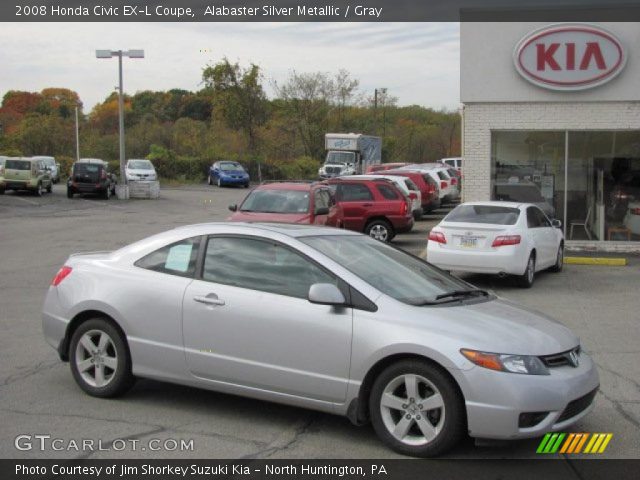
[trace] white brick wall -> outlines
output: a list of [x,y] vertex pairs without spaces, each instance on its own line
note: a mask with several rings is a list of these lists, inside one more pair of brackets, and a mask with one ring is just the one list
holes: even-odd
[[464,178],[462,194],[464,201],[490,200],[491,170],[491,130],[611,130],[640,129],[640,102],[585,102],[583,103],[472,103],[464,105],[464,129],[463,164]]

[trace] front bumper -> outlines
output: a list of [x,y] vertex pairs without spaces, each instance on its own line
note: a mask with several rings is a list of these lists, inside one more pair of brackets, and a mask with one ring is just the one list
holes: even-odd
[[[599,378],[595,365],[589,356],[583,352],[580,356],[580,365],[576,368],[569,366],[550,368],[550,375],[527,375],[492,371],[478,366],[466,371],[450,371],[458,381],[465,397],[469,433],[472,437],[498,439],[512,439],[538,437],[547,432],[563,430],[588,414],[593,409],[594,401],[585,405],[578,402],[568,405],[572,402],[586,396],[599,388]],[[524,428],[519,426],[520,413],[546,412],[546,416],[538,423],[530,427]]]
[[222,184],[229,185],[233,184],[234,185],[242,185],[249,184],[250,181],[249,178],[244,177],[244,178],[240,177],[236,178],[232,177],[219,177]]

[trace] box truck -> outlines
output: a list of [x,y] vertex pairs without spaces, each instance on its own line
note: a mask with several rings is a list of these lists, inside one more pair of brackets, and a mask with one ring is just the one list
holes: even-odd
[[348,133],[327,133],[325,136],[325,149],[327,152],[325,162],[319,170],[319,174],[320,178],[332,178],[332,177],[365,173],[368,166],[381,163],[382,138],[378,137],[360,134]]

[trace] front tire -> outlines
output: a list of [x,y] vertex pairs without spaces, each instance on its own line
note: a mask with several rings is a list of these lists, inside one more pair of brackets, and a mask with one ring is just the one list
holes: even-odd
[[552,272],[558,272],[562,271],[564,260],[564,246],[561,244],[558,249],[556,260],[556,262],[549,270]]
[[111,188],[112,187],[108,186],[107,187],[103,193],[103,197],[105,200],[109,200],[111,196]]
[[390,242],[394,235],[392,226],[385,220],[380,219],[378,220],[374,220],[367,224],[364,233],[368,235],[377,240],[385,242]]
[[529,257],[525,271],[523,275],[517,277],[517,283],[519,287],[524,288],[531,288],[534,282],[535,278],[535,256],[532,252]]
[[432,457],[444,453],[460,441],[466,429],[466,420],[464,402],[455,383],[441,368],[426,361],[410,359],[398,362],[385,369],[374,382],[369,402],[372,425],[380,439],[392,449],[402,454],[418,457]]
[[38,183],[37,187],[34,193],[36,196],[40,197],[44,194],[43,193],[42,183]]
[[217,187],[221,188],[223,186],[222,183],[221,178],[218,178],[217,181]]
[[90,395],[97,397],[113,397],[123,394],[131,388],[135,380],[131,372],[131,359],[125,340],[119,330],[110,322],[102,318],[93,318],[81,324],[74,333],[71,339],[69,350],[70,366],[74,379],[83,390]]
[[211,175],[208,175],[207,182],[209,186],[213,185],[213,181],[212,180]]

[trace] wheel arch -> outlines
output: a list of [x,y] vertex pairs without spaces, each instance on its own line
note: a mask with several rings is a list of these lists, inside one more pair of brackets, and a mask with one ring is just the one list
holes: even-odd
[[71,338],[80,325],[89,320],[95,318],[102,318],[112,325],[121,335],[130,358],[130,352],[126,334],[120,324],[110,315],[100,310],[91,309],[80,312],[73,317],[67,326],[65,333],[65,335],[58,348],[58,353],[63,361],[69,361],[69,350]]
[[452,383],[457,390],[463,403],[465,402],[465,397],[461,387],[453,375],[440,363],[427,356],[414,353],[395,353],[387,356],[378,360],[367,372],[360,386],[357,397],[351,402],[348,408],[347,416],[352,423],[356,425],[362,425],[368,422],[370,417],[369,406],[369,397],[371,393],[373,385],[377,377],[387,368],[395,363],[406,360],[417,360],[426,362],[438,369],[446,376],[450,379]]

